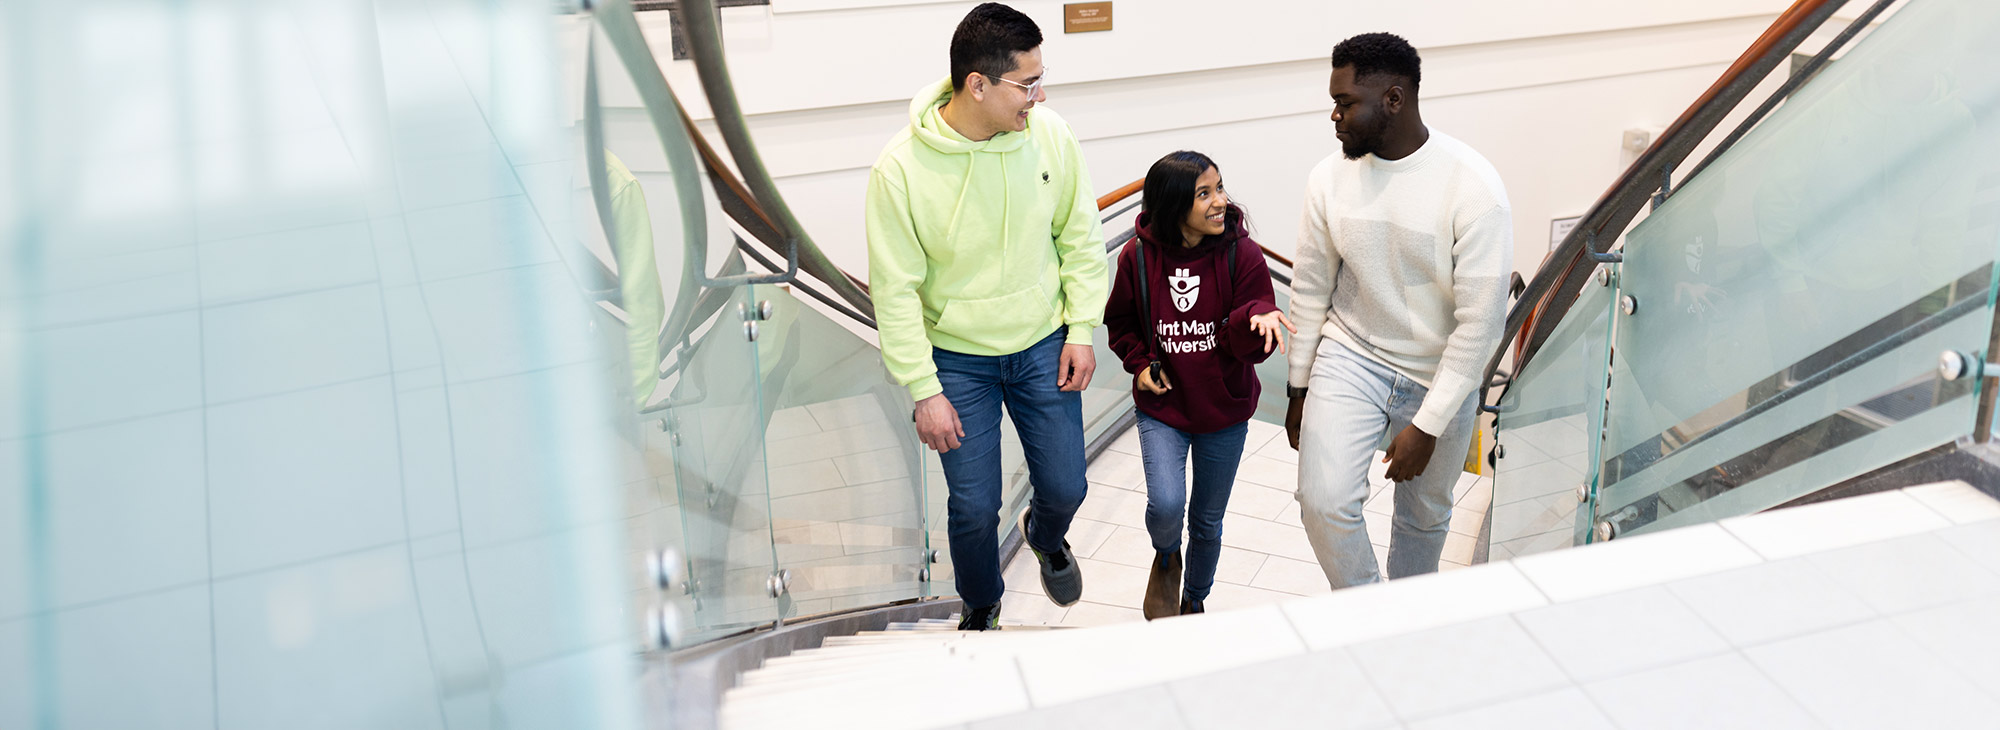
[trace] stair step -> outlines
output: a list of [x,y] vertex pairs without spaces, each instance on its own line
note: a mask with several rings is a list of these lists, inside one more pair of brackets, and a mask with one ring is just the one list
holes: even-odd
[[795,685],[817,686],[830,681],[842,681],[850,678],[876,676],[918,663],[928,663],[948,659],[952,651],[945,647],[930,647],[925,650],[849,657],[842,660],[781,666],[745,673],[740,677],[738,687],[731,689],[731,693],[743,690],[754,695],[767,694],[769,690],[789,691]]
[[957,629],[958,621],[949,619],[925,619],[915,622],[891,622],[884,631],[899,632],[948,631]]

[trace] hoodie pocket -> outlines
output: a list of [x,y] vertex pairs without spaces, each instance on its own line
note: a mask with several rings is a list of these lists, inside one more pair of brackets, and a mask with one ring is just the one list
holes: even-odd
[[934,327],[937,331],[971,342],[989,342],[999,333],[1002,340],[1015,335],[1016,331],[1038,326],[1049,321],[1053,315],[1048,296],[1040,286],[1032,286],[1004,296],[980,299],[955,299],[947,301]]

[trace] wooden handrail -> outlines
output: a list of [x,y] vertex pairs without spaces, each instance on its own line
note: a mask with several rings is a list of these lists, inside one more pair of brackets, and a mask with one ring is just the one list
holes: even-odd
[[[1098,205],[1100,212],[1112,206],[1139,192],[1143,188],[1144,178],[1133,181],[1099,198]],[[1259,246],[1265,257],[1276,261],[1289,268],[1295,268],[1291,259],[1274,251],[1260,243]]]
[[1143,188],[1144,181],[1142,177],[1100,197],[1097,200],[1097,206],[1100,212],[1140,192]]

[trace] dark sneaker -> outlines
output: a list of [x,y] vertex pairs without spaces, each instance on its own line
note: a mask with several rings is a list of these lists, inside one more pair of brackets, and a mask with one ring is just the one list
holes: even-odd
[[1179,615],[1176,604],[1176,598],[1181,592],[1183,567],[1180,551],[1156,553],[1142,605],[1144,617],[1148,620]]
[[958,626],[958,630],[965,631],[983,631],[999,629],[998,620],[1000,612],[1000,604],[996,603],[989,606],[967,609],[964,613]]
[[[1069,545],[1065,539],[1060,550],[1055,552],[1045,553],[1029,544],[1029,548],[1038,560],[1041,580],[1045,593],[1056,605],[1063,607],[1071,606],[1080,601],[1082,586],[1080,569],[1075,560]],[[1026,545],[1029,516],[1025,510],[1019,524]]]
[[1205,612],[1203,601],[1188,598],[1184,596],[1181,600],[1179,607],[1179,615],[1201,614]]

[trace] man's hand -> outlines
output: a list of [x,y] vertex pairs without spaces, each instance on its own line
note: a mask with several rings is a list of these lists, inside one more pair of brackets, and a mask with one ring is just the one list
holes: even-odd
[[1092,345],[1065,344],[1062,349],[1059,362],[1059,391],[1082,392],[1091,381],[1095,368],[1095,358],[1094,349]]
[[924,444],[941,453],[958,448],[965,432],[955,409],[941,393],[921,400],[916,404],[914,417],[919,437]]
[[1249,323],[1254,332],[1264,337],[1265,341],[1263,351],[1269,354],[1275,345],[1280,354],[1286,354],[1288,349],[1286,342],[1289,338],[1285,331],[1295,334],[1297,329],[1282,311],[1273,311],[1250,318]]
[[1295,396],[1290,399],[1285,420],[1285,426],[1290,445],[1296,452],[1299,448],[1300,434],[1305,396]]
[[1156,383],[1151,376],[1152,369],[1150,366],[1141,370],[1135,377],[1135,388],[1156,395],[1163,395],[1172,387],[1163,370],[1160,375],[1160,380]]
[[1386,476],[1393,482],[1405,482],[1421,476],[1433,453],[1437,438],[1411,425],[1402,430],[1393,440],[1385,453],[1384,462],[1390,464]]

